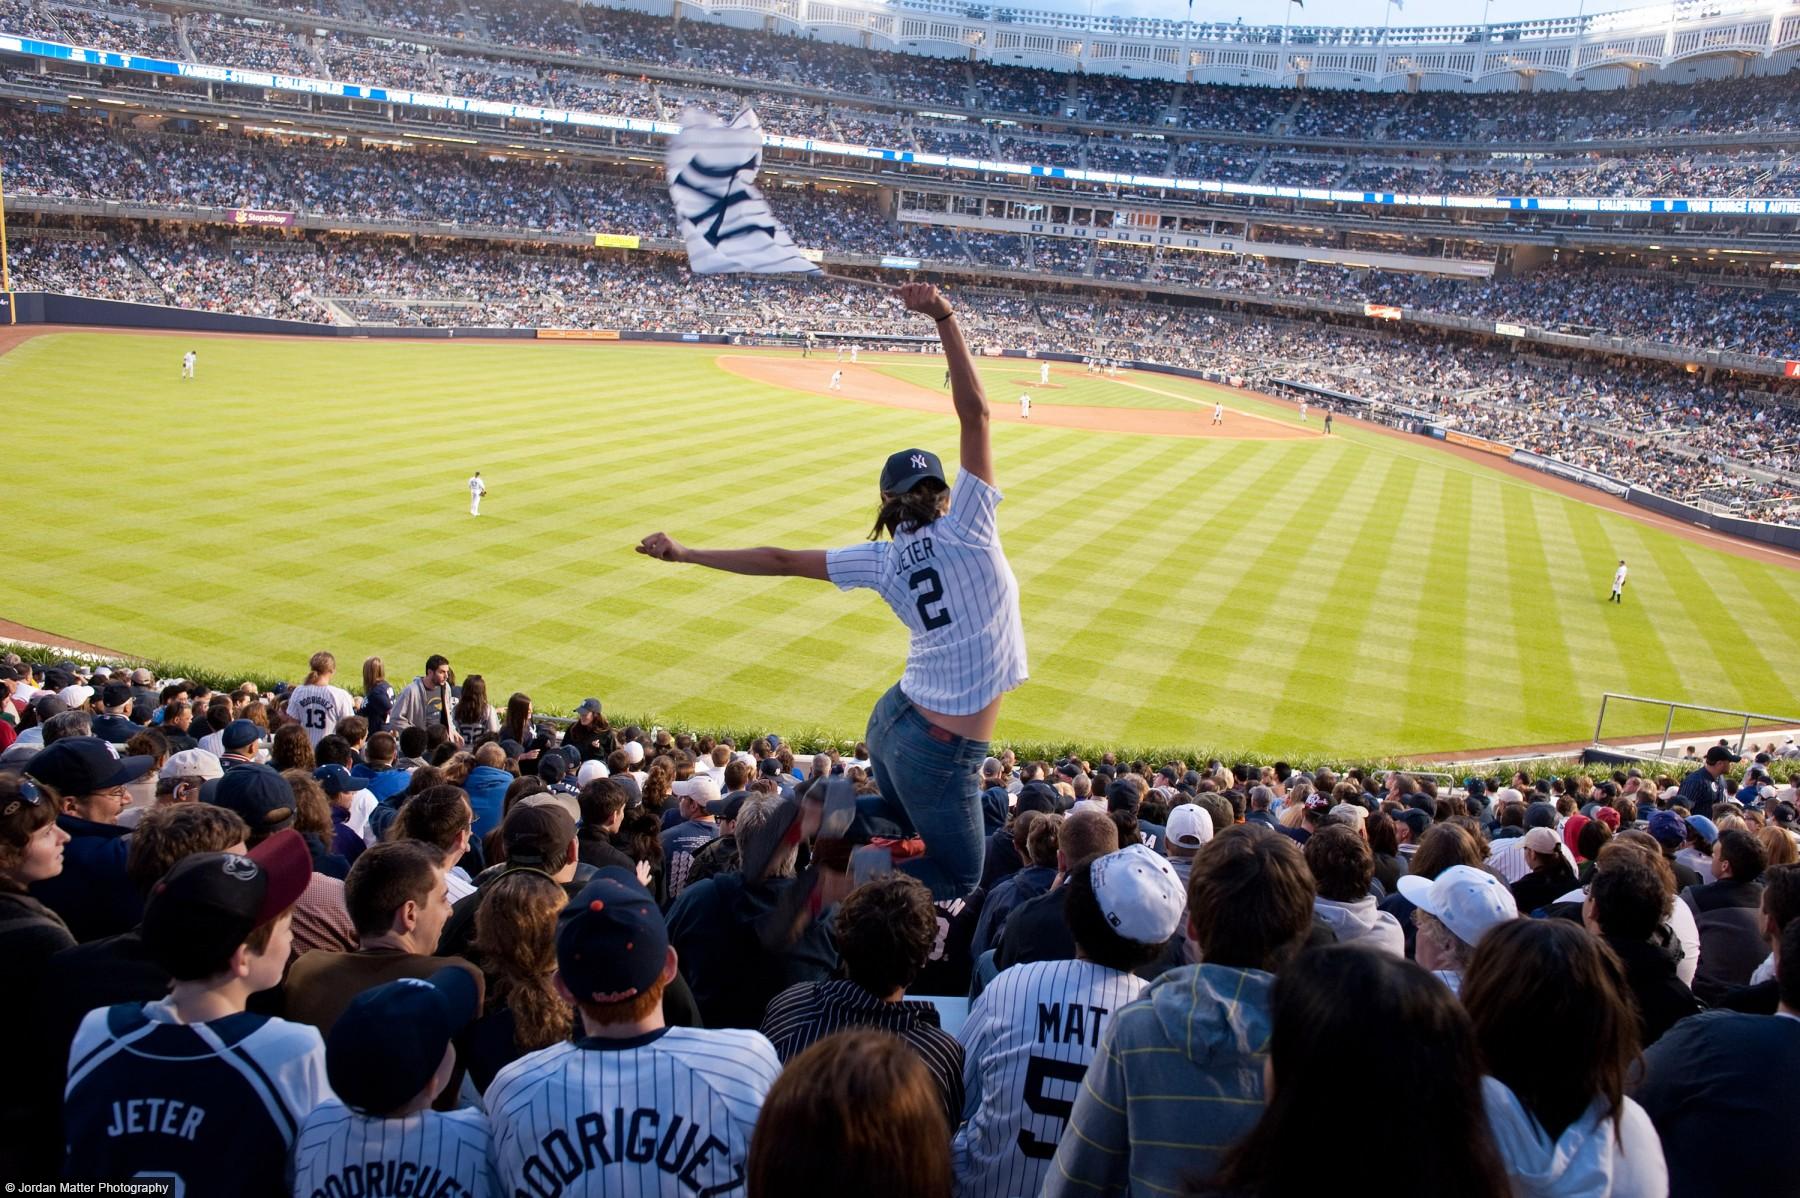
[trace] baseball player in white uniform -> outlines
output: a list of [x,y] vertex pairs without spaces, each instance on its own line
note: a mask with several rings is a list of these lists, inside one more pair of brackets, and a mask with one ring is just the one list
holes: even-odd
[[470,972],[450,966],[425,979],[406,978],[378,986],[357,996],[332,1028],[326,1047],[327,1072],[336,1098],[325,1101],[307,1116],[295,1141],[293,1194],[298,1198],[345,1198],[353,1194],[413,1193],[498,1198],[501,1193],[491,1162],[491,1136],[483,1111],[473,1107],[444,1112],[432,1110],[432,1101],[449,1083],[456,1057],[451,1040],[479,1015],[479,998]]
[[567,1198],[668,1194],[742,1194],[752,1126],[781,1065],[770,1042],[757,1031],[666,1028],[660,994],[678,971],[662,914],[635,877],[621,867],[604,867],[559,916],[556,938],[559,989],[577,1004],[583,1037],[529,1054],[500,1070],[485,1095],[501,1182],[506,1194],[556,1193]]
[[196,377],[197,353],[190,349],[183,355],[181,378],[186,379],[192,379]]
[[479,516],[480,503],[487,490],[478,470],[470,479],[468,485],[471,497],[470,516]]
[[852,364],[857,363],[860,350],[859,344],[852,344],[850,348],[850,360]]
[[1613,579],[1610,597],[1611,602],[1622,604],[1622,593],[1627,580],[1628,569],[1625,561],[1621,558]]
[[1040,377],[1039,381],[1041,385],[1047,385],[1049,381],[1050,369],[1050,365],[1047,361],[1040,364]]
[[841,390],[841,381],[844,373],[840,369],[834,371],[830,378],[829,389],[833,391]]
[[1022,393],[1019,398],[1020,419],[1028,419],[1030,415],[1031,403],[1031,398],[1029,393]]
[[1308,418],[1308,404],[1305,399],[1301,399],[1299,403],[1299,418],[1301,422],[1307,422]]
[[1065,916],[1076,939],[1077,959],[1033,962],[1005,969],[982,991],[959,1035],[964,1051],[967,1119],[953,1141],[953,1166],[958,1198],[1008,1198],[1039,1193],[1084,1077],[1112,1013],[1137,997],[1147,984],[1131,971],[1159,957],[1185,915],[1185,891],[1169,861],[1144,845],[1134,845],[1075,868],[1066,883]]
[[644,538],[637,551],[659,559],[751,575],[797,576],[830,581],[843,590],[875,589],[912,635],[901,681],[877,702],[868,727],[872,771],[880,793],[858,799],[866,815],[888,819],[925,842],[926,852],[899,866],[930,886],[937,901],[966,896],[980,880],[983,846],[979,777],[1004,694],[1025,682],[1028,672],[1017,581],[1001,547],[997,523],[998,491],[988,431],[989,408],[973,360],[948,300],[929,284],[905,284],[900,293],[906,307],[935,320],[953,378],[952,401],[961,425],[960,472],[951,488],[937,456],[920,448],[891,454],[882,470],[875,536],[893,536],[828,551],[769,548],[726,550],[689,549],[660,531]]
[[1221,402],[1216,401],[1212,417],[1211,424],[1215,426],[1223,425],[1224,410]]

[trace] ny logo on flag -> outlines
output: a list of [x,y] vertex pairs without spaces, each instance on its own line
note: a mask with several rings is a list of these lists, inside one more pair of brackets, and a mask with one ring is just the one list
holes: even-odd
[[[671,189],[684,188],[712,203],[683,218],[700,227],[700,235],[715,248],[725,239],[756,233],[772,236],[777,232],[774,223],[753,223],[756,216],[769,214],[766,206],[757,203],[758,196],[735,184],[740,172],[749,171],[753,175],[759,165],[760,154],[738,164],[724,167],[711,167],[695,159],[671,182]],[[733,209],[744,204],[751,204],[751,211],[745,214],[749,222],[727,229],[725,224]],[[690,177],[698,175],[703,180],[720,181],[715,189]]]

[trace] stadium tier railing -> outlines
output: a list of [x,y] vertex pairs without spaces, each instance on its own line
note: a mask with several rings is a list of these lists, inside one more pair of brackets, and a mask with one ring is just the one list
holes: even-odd
[[[1687,712],[1730,717],[1738,726],[1735,751],[1741,754],[1754,725],[1766,729],[1791,729],[1800,727],[1800,716],[1780,716],[1607,691],[1603,693],[1596,723],[1593,744],[1595,748],[1609,748],[1602,737],[1609,708],[1628,703],[1663,708],[1667,712],[1658,748],[1653,754],[1644,754],[1660,760],[1667,760],[1669,742],[1676,737],[1675,722],[1678,713]],[[1685,732],[1683,739],[1695,734]]]

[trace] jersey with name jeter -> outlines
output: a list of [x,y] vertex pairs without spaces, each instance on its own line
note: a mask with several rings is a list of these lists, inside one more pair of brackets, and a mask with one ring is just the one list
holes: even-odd
[[179,1179],[175,1192],[191,1197],[285,1194],[290,1150],[306,1114],[332,1095],[326,1076],[323,1042],[316,1028],[258,1014],[240,1013],[203,1023],[181,1024],[166,1001],[95,1009],[84,1018],[72,1046],[65,1102],[66,1178],[78,1181],[117,1181],[138,1176]]
[[294,1198],[496,1198],[501,1192],[491,1164],[491,1135],[484,1115],[479,1109],[427,1110],[394,1119],[362,1116],[335,1099],[316,1108],[303,1124],[295,1148]]
[[1136,976],[1086,961],[1059,960],[1021,964],[1002,971],[982,992],[959,1035],[964,1047],[967,1120],[952,1142],[957,1198],[1007,1198],[1038,1195],[1085,1075],[1112,1012],[1138,997],[1147,984]]
[[1028,669],[1017,582],[1001,546],[995,514],[1002,492],[965,469],[953,484],[948,514],[912,532],[896,532],[891,541],[865,543],[828,552],[828,578],[841,589],[874,588],[911,633],[907,663],[899,686],[909,700],[929,710],[957,716],[976,713],[1026,680]]
[[592,1037],[539,1050],[501,1069],[485,1095],[501,1182],[508,1193],[576,1198],[611,1198],[678,1193],[703,1198],[743,1194],[750,1139],[759,1108],[781,1068],[772,1045],[761,1034],[749,1031],[670,1028],[628,1040],[610,1041]]

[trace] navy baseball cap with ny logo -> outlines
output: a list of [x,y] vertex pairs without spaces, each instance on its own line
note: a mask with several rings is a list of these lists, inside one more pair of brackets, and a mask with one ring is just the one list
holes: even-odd
[[904,494],[928,479],[935,479],[941,483],[946,481],[941,462],[937,455],[925,450],[914,448],[892,454],[886,461],[880,477],[880,490],[887,494]]

